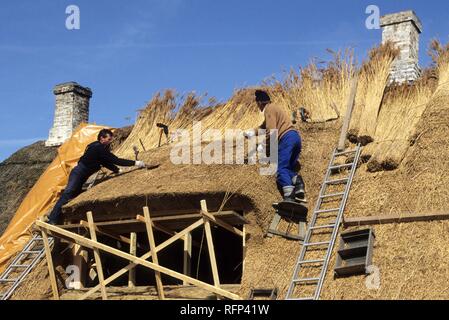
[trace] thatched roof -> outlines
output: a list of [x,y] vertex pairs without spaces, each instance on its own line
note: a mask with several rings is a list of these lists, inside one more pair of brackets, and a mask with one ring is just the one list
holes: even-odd
[[0,201],[0,235],[5,230],[9,222],[15,213],[23,199],[33,186],[41,175],[56,156],[57,148],[45,146],[43,141],[39,141],[29,146],[20,149],[0,164],[0,193],[2,196],[2,201]]
[[[122,217],[135,218],[136,214],[141,214],[143,206],[148,205],[155,215],[172,210],[200,209],[200,200],[204,199],[208,200],[208,206],[210,211],[218,211],[225,198],[229,197],[225,204],[224,209],[235,209],[247,212],[255,210],[266,216],[272,202],[278,199],[274,176],[261,176],[256,166],[231,165],[227,166],[217,165],[175,165],[170,160],[170,153],[171,147],[160,147],[162,148],[140,153],[139,158],[150,164],[160,164],[159,168],[148,170],[144,169],[140,170],[132,169],[119,176],[107,179],[79,196],[64,208],[64,215],[66,219],[84,218],[87,211],[92,211],[97,220],[108,219],[113,215]],[[263,223],[267,223],[262,217]]]
[[[245,203],[244,213],[251,222],[247,229],[249,233],[240,295],[245,298],[250,288],[259,287],[279,287],[281,300],[285,295],[300,248],[299,243],[279,238],[264,238],[264,232],[274,213],[270,203],[280,198],[276,189],[274,177],[266,177],[259,175],[256,167],[247,166],[195,165],[173,165],[169,160],[169,149],[165,147],[140,154],[148,163],[161,163],[160,168],[149,171],[134,171],[104,182],[80,196],[65,207],[67,217],[83,216],[87,210],[92,210],[96,218],[111,213],[129,212],[133,215],[140,212],[141,206],[147,203],[156,210],[198,205],[198,200],[205,199],[213,206],[219,206],[226,195],[232,194],[230,202]],[[449,175],[449,137],[447,130],[449,119],[449,61],[446,48],[439,53],[437,68],[438,87],[432,86],[431,94],[426,92],[426,108],[418,108],[419,112],[397,118],[398,127],[389,122],[379,128],[389,128],[394,134],[379,135],[389,139],[405,141],[406,148],[402,148],[394,158],[403,162],[397,170],[372,173],[367,171],[368,164],[362,164],[356,174],[345,213],[345,217],[361,217],[400,213],[404,214],[447,210]],[[405,224],[392,224],[373,227],[376,237],[373,264],[380,269],[380,289],[370,290],[365,286],[366,276],[333,279],[334,256],[331,261],[322,294],[323,299],[447,299],[447,284],[449,280],[446,238],[449,230],[449,222],[422,222]],[[337,120],[329,123],[301,124],[297,125],[304,139],[304,149],[301,156],[302,174],[306,183],[309,205],[309,213],[313,210],[329,159],[338,137],[340,124]],[[140,119],[140,125],[131,136],[134,140],[122,145],[124,154],[132,155],[131,147],[142,132],[154,132],[152,124],[146,129],[144,119]],[[235,106],[231,103],[216,109],[221,111],[218,116],[208,115],[212,127],[218,124],[225,111],[231,112]],[[228,124],[238,120],[240,124],[252,124],[253,112],[246,115],[246,119],[226,119]],[[155,137],[148,135],[146,144],[154,144]],[[377,158],[382,164],[386,156]],[[379,116],[379,122],[389,118]],[[408,105],[400,105],[405,110]]]

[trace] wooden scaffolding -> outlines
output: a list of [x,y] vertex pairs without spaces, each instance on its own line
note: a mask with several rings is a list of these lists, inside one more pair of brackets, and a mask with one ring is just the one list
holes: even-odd
[[[179,280],[186,284],[192,285],[214,294],[218,299],[222,298],[236,300],[241,298],[237,295],[221,288],[211,228],[212,224],[221,227],[242,238],[243,252],[245,248],[245,226],[248,222],[236,212],[226,212],[210,213],[207,208],[206,200],[202,200],[200,213],[187,215],[177,221],[174,216],[152,218],[148,206],[142,208],[143,215],[137,215],[136,219],[121,221],[96,223],[93,218],[92,211],[86,214],[87,221],[82,220],[78,225],[71,225],[55,226],[44,222],[42,218],[36,222],[36,226],[40,231],[44,241],[45,251],[53,295],[54,299],[60,299],[55,270],[53,262],[51,248],[49,244],[49,237],[58,238],[75,245],[73,247],[92,249],[99,283],[81,296],[79,300],[85,300],[100,289],[103,301],[108,299],[107,285],[128,273],[130,287],[135,285],[135,267],[140,266],[153,270],[155,275],[157,293],[159,299],[165,299],[161,273]],[[213,284],[206,283],[190,276],[189,252],[191,255],[192,238],[191,233],[204,225],[208,252],[213,279]],[[178,241],[184,241],[184,267],[183,274],[162,266],[158,263],[158,253]],[[111,230],[120,230],[121,225],[127,231],[134,229],[137,225],[144,226],[148,239],[150,251],[139,257],[136,256],[136,237],[134,232],[130,232],[130,239]],[[104,252],[116,257],[127,260],[129,264],[107,278],[104,277],[103,268],[100,252]],[[97,241],[98,233],[130,245],[130,252],[126,252]],[[158,245],[155,244],[154,229],[170,235],[169,239]],[[175,233],[169,226],[184,224],[189,221],[193,222],[180,231]],[[240,230],[233,225],[243,225],[243,230]],[[76,232],[80,230],[88,231],[82,235]],[[151,257],[151,262],[147,260]]]

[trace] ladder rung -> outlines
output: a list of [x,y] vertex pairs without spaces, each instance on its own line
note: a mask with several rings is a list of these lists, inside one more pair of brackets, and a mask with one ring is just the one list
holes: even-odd
[[339,179],[327,181],[326,180],[325,184],[332,185],[337,184],[341,184],[341,183],[349,181],[349,178],[342,178],[344,179]]
[[315,260],[306,260],[300,261],[297,263],[301,265],[306,264],[319,263],[323,263],[326,261],[323,259],[319,259]]
[[3,282],[15,282],[19,279],[15,278],[17,279],[0,279],[0,283]]
[[34,251],[31,250],[27,251],[22,251],[22,254],[39,254],[43,251]]
[[315,212],[317,214],[326,213],[339,211],[340,209],[341,208],[337,208],[335,209],[329,209],[319,210]]
[[354,165],[354,163],[347,163],[349,164],[345,164],[332,166],[328,169],[332,170],[336,170],[338,169],[350,167]]
[[353,149],[355,150],[344,151],[335,153],[335,156],[339,156],[348,154],[352,153],[356,153],[357,151],[357,149]]
[[298,283],[316,282],[319,282],[320,278],[304,278],[300,279],[297,279],[293,280],[293,282]]
[[340,193],[329,194],[325,195],[319,197],[323,199],[324,198],[336,197],[341,196],[342,196],[346,193],[343,192],[341,193]]
[[24,265],[14,264],[16,265],[11,265],[11,267],[18,268],[27,268],[31,265]]
[[307,247],[312,246],[318,246],[327,245],[331,243],[328,241],[324,241],[326,242],[318,242],[312,243],[308,243],[302,244]]
[[324,225],[320,226],[310,227],[311,230],[328,229],[333,228],[337,225],[333,224],[330,224],[332,225]]

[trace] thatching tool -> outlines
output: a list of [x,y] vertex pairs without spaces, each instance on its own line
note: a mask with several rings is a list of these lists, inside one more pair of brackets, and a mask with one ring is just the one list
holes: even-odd
[[133,149],[135,156],[135,161],[139,161],[138,160],[139,151],[137,146],[133,145]]
[[297,113],[298,112],[294,111],[292,113],[292,123],[295,124],[297,123]]
[[141,139],[139,137],[139,141],[141,145],[144,152],[146,152],[145,146],[144,145]]
[[168,143],[169,139],[168,134],[169,136],[169,130],[168,126],[162,123],[157,123],[156,126],[162,130],[160,130],[160,134],[158,146],[159,148],[161,145],[162,134],[166,134],[165,135]]
[[307,122],[309,118],[309,115],[307,110],[303,107],[302,106],[299,110],[301,118],[302,123],[303,122]]

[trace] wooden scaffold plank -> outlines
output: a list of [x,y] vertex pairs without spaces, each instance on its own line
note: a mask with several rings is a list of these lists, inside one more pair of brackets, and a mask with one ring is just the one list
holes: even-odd
[[[137,234],[134,232],[133,231],[130,235],[130,254],[134,256],[136,256],[137,250]],[[136,277],[135,268],[134,268],[129,271],[128,283],[128,287],[134,288],[136,285]]]
[[[47,231],[45,229],[41,229],[41,235],[43,240],[45,251],[45,252],[50,279],[53,296],[55,300],[59,300],[60,298],[57,284],[54,266],[52,256],[51,249],[49,243]],[[43,222],[43,218],[40,218],[42,219],[37,221],[39,221]]]
[[[183,257],[183,273],[188,276],[191,276],[191,267],[192,247],[192,236],[190,232],[184,236],[183,241],[184,246]],[[184,280],[183,284],[187,286],[187,284]]]
[[[147,234],[150,246],[151,253],[152,252],[153,252],[152,256],[152,260],[154,264],[159,265],[156,249],[156,246],[153,231],[149,209],[147,206],[143,208],[145,221],[146,223]],[[156,271],[155,272],[156,281],[156,285],[158,292],[158,296],[160,300],[164,300],[164,294],[162,281],[160,272]]]
[[[93,249],[96,268],[100,286],[101,286],[102,300],[108,300],[107,296],[106,287],[104,283],[104,277],[102,263],[99,249],[94,247]],[[88,211],[90,212],[87,212],[87,217],[89,226],[90,234],[92,241],[97,242],[97,238],[95,228],[94,221],[92,216],[92,212]]]
[[215,294],[231,299],[241,299],[238,295],[229,292],[220,288],[190,277],[184,275],[180,273],[137,257],[131,255],[109,246],[83,237],[75,233],[67,231],[61,228],[46,223],[41,221],[37,221],[36,225],[41,228],[45,229],[53,235],[58,236],[63,236],[83,246],[94,248],[104,251],[112,255],[116,256],[153,270],[158,271],[176,279],[187,282],[192,285],[197,286]]
[[218,269],[217,265],[213,240],[209,218],[207,214],[208,212],[207,205],[205,200],[201,200],[201,212],[204,216],[204,224],[206,236],[209,255],[210,262],[212,270],[213,279],[215,287],[220,287],[220,283]]
[[389,214],[377,216],[358,217],[344,218],[344,227],[358,226],[377,225],[399,223],[423,222],[428,221],[438,221],[449,220],[449,213],[424,213],[418,214],[405,213],[401,214]]

